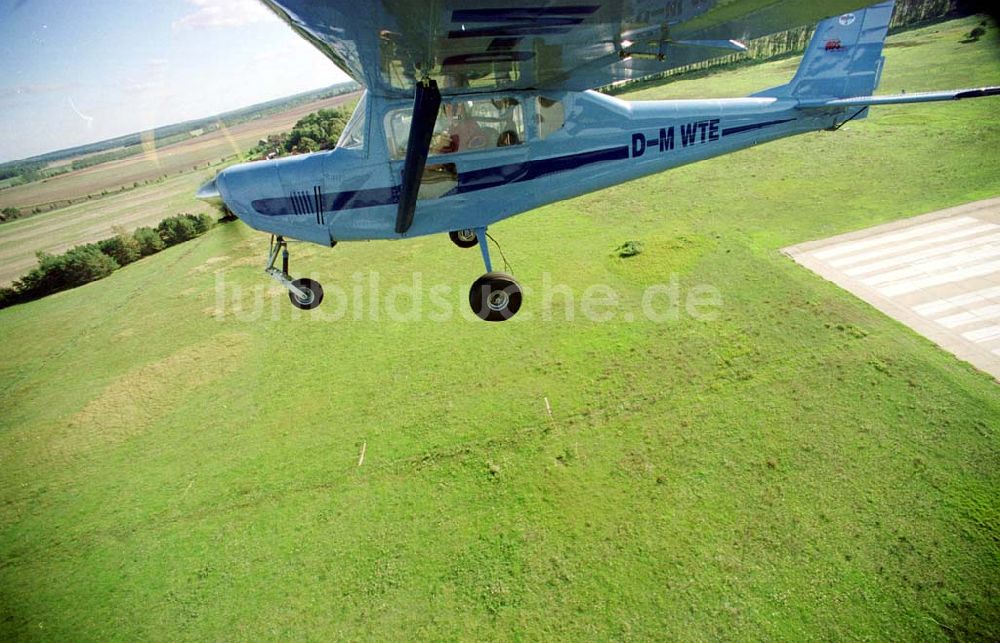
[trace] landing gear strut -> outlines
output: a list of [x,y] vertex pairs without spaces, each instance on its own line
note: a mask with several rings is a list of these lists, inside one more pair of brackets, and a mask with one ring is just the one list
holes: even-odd
[[501,272],[493,272],[491,263],[485,228],[478,228],[473,231],[480,249],[487,272],[473,283],[470,289],[469,298],[470,306],[475,314],[483,320],[495,322],[504,321],[514,316],[521,307],[523,297],[521,287],[511,275]]
[[[305,310],[310,310],[319,306],[323,299],[323,289],[319,282],[306,278],[292,279],[288,273],[289,253],[286,241],[279,235],[272,246],[265,272],[288,290],[290,301],[295,307]],[[282,258],[282,266],[280,270],[274,266],[280,250]]]

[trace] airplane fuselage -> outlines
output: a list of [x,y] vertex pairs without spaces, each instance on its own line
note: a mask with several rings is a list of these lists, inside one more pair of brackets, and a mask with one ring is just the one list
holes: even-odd
[[[406,119],[412,102],[365,97],[353,122],[353,142],[331,151],[243,164],[226,169],[216,180],[216,186],[229,208],[253,228],[287,237],[328,245],[338,241],[399,238],[486,227],[515,214],[665,170],[787,136],[829,127],[842,118],[845,110],[796,110],[797,100],[785,98],[754,98],[625,102],[593,91],[552,94],[514,93],[503,95],[505,116],[482,121],[472,139],[482,132],[481,148],[430,151],[412,227],[404,234],[394,232],[404,162],[392,120]],[[449,97],[445,104],[471,106],[497,98],[472,95]]]

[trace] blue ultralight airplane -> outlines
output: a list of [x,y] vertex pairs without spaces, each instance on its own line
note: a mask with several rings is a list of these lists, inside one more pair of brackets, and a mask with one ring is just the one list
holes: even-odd
[[[262,0],[281,18],[367,89],[333,151],[231,166],[199,190],[198,198],[223,204],[252,227],[275,235],[265,271],[284,286],[296,308],[318,307],[324,294],[319,282],[289,277],[286,237],[332,246],[341,241],[402,238],[447,232],[460,248],[480,247],[487,272],[470,287],[469,303],[479,318],[498,322],[512,317],[522,305],[522,291],[511,275],[493,271],[487,240],[487,226],[527,210],[686,164],[791,135],[837,127],[866,116],[869,106],[963,99],[1000,94],[1000,87],[873,97],[883,66],[882,48],[894,6],[893,0],[866,7],[857,0],[385,0],[367,3],[338,0]],[[590,90],[747,49],[741,41],[821,20],[792,81],[743,99],[624,101]],[[274,266],[281,251],[282,268]]]

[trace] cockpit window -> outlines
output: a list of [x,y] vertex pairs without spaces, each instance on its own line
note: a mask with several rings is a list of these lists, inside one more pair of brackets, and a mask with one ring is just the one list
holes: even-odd
[[359,101],[355,110],[342,133],[337,143],[336,147],[349,148],[359,148],[363,146],[365,133],[366,117],[367,91],[365,92]]
[[540,139],[545,139],[551,134],[561,129],[565,123],[565,109],[561,101],[539,96],[537,99],[537,116],[539,135]]
[[[466,100],[442,102],[431,141],[430,155],[441,155],[523,144],[525,137],[523,108],[517,99],[510,97]],[[405,158],[412,112],[410,108],[391,111],[386,117],[386,130],[390,154],[393,159]]]

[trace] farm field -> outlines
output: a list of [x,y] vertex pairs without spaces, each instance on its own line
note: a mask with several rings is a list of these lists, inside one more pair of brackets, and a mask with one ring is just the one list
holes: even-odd
[[187,172],[141,188],[111,195],[97,200],[89,200],[53,211],[19,219],[0,225],[0,285],[6,285],[23,275],[37,264],[36,252],[41,251],[57,254],[82,243],[92,242],[113,236],[113,227],[120,225],[129,230],[142,226],[154,226],[165,218],[184,212],[196,214],[217,212],[213,207],[193,198],[199,186],[213,177],[219,168],[213,168]]
[[[213,177],[224,165],[219,163],[220,158],[239,152],[240,156],[269,134],[287,131],[302,117],[314,111],[356,101],[357,93],[302,105],[288,111],[238,125],[228,130],[228,136],[221,130],[165,148],[154,155],[139,156],[95,166],[0,192],[0,205],[9,194],[39,202],[50,202],[53,198],[83,200],[51,211],[29,216],[0,225],[0,286],[9,284],[35,266],[37,252],[59,253],[77,244],[91,242],[112,236],[112,226],[121,225],[130,230],[140,226],[156,225],[162,219],[183,212],[198,213],[215,211],[212,207],[192,198],[198,187]],[[100,198],[86,199],[86,194],[101,194],[102,185],[112,192]],[[149,181],[148,185],[119,192],[122,185],[130,189],[134,181]]]
[[353,93],[300,105],[286,111],[218,130],[158,149],[151,145],[143,154],[74,171],[45,180],[0,190],[0,207],[15,207],[29,211],[36,205],[80,198],[105,192],[115,192],[123,188],[133,188],[134,184],[182,174],[207,164],[219,164],[221,159],[244,153],[269,134],[287,131],[302,117],[323,108],[330,108],[356,101],[358,94]]
[[[884,108],[839,130],[787,139],[539,209],[491,228],[529,295],[517,318],[500,326],[465,319],[467,287],[483,271],[478,251],[457,249],[443,236],[322,248],[292,244],[292,273],[322,280],[329,298],[315,314],[297,313],[261,273],[268,240],[240,223],[227,224],[83,287],[0,312],[0,639],[647,639],[670,640],[781,639],[997,640],[1000,636],[1000,398],[996,382],[780,253],[791,245],[1000,194],[1000,99]],[[959,44],[976,21],[960,19],[891,37],[882,92],[999,84],[995,28],[978,44]],[[745,94],[785,81],[798,63],[792,59],[641,90],[625,99]],[[617,294],[606,321],[583,313],[584,292],[599,283]],[[656,321],[640,313],[649,288],[673,284],[683,300],[675,315],[661,295]],[[682,302],[700,285],[720,295],[716,314],[693,316]],[[447,288],[444,304],[436,321],[426,314],[434,287]],[[624,260],[614,250],[633,239],[644,252]]]

